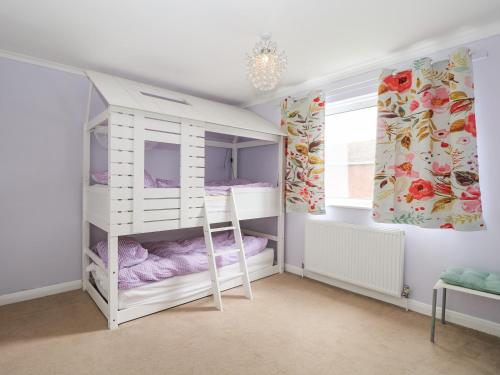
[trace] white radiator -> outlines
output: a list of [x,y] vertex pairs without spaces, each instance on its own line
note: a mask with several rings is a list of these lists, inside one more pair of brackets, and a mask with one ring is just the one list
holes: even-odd
[[330,221],[308,220],[306,224],[305,235],[305,252],[304,263],[305,271],[310,272],[359,287],[395,297],[400,297],[403,286],[404,258],[404,231],[395,229],[382,229]]

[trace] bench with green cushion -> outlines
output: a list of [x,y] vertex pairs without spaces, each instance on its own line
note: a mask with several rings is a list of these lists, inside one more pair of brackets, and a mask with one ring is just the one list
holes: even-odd
[[446,271],[441,274],[440,277],[446,283],[466,288],[494,294],[500,295],[500,273],[494,272],[483,272],[471,268],[461,267],[449,267]]
[[432,305],[431,336],[431,342],[434,342],[436,313],[437,295],[438,290],[442,289],[441,322],[445,325],[446,302],[447,289],[453,290],[459,292],[471,294],[500,301],[500,272],[484,272],[464,267],[451,267],[441,274],[439,279],[433,288]]

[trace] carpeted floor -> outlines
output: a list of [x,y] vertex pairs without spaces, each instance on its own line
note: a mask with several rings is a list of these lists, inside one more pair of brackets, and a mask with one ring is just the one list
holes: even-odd
[[471,375],[500,373],[500,339],[452,325],[437,325],[437,338],[435,346],[429,342],[429,318],[418,314],[289,274],[281,274],[252,283],[255,298],[252,302],[240,297],[240,288],[224,293],[225,312],[221,313],[213,309],[210,297],[121,325],[118,330],[107,331],[105,320],[89,297],[80,290],[13,305],[0,307],[0,374],[52,374],[121,374],[336,374],[347,375],[364,374],[375,375],[436,374]]

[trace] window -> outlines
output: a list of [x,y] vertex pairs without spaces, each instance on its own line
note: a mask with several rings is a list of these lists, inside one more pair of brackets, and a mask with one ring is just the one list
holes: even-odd
[[327,106],[325,133],[325,192],[327,204],[332,205],[371,208],[372,198],[375,152],[377,115],[377,109],[375,105],[375,97],[371,95],[352,99],[348,101],[333,103]]

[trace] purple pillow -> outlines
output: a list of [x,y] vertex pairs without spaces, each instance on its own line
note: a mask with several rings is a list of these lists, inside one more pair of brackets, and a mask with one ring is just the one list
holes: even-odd
[[[91,174],[92,180],[98,184],[107,185],[108,181],[108,171],[104,171],[100,172],[92,172]],[[158,187],[156,183],[156,181],[145,169],[144,171],[144,187],[147,188],[154,188]]]
[[145,170],[144,171],[144,187],[147,188],[154,188],[158,187],[155,179]]
[[180,185],[179,181],[157,178],[156,181],[157,187],[160,188],[176,188],[180,187]]
[[[118,265],[119,269],[127,267],[131,267],[145,261],[148,256],[148,251],[142,247],[140,243],[132,238],[126,237],[120,237],[118,240]],[[95,250],[104,263],[107,268],[108,262],[108,250],[107,241],[99,241],[95,247]]]
[[107,171],[104,171],[100,172],[92,172],[91,174],[92,180],[98,184],[100,184],[107,185],[108,181],[108,173]]

